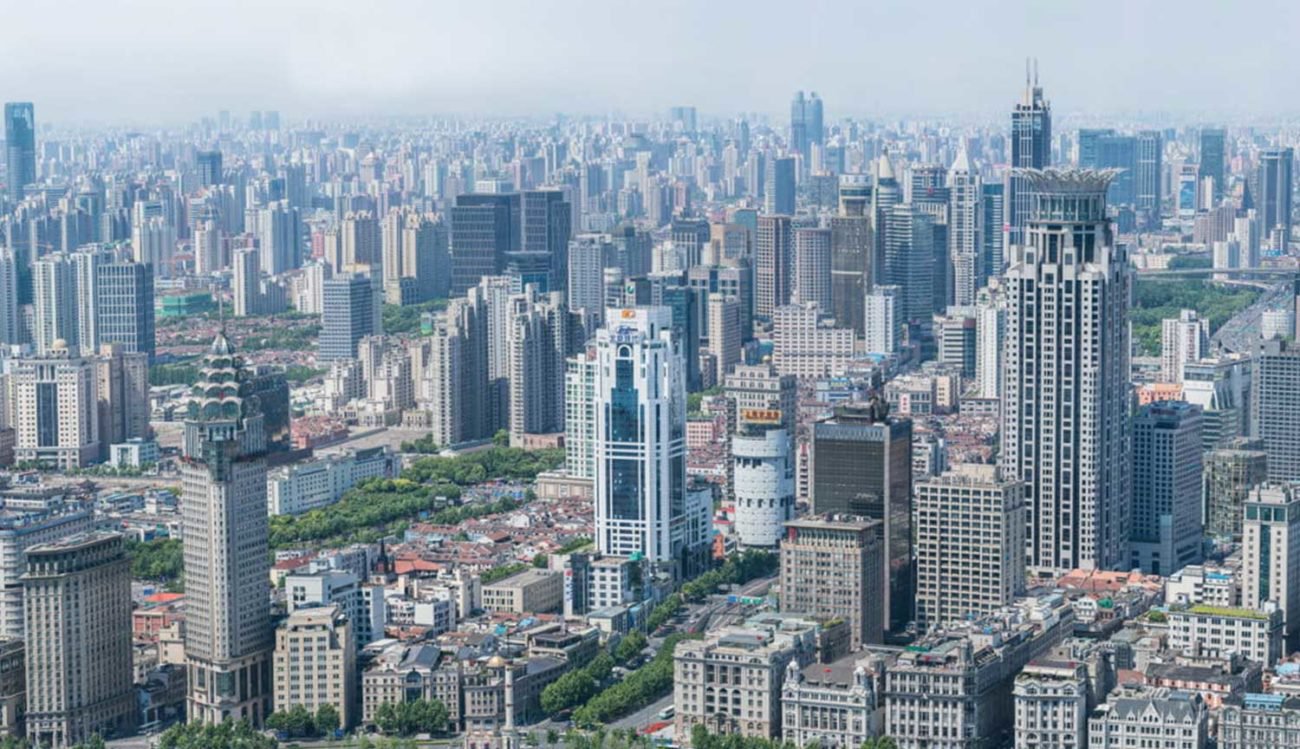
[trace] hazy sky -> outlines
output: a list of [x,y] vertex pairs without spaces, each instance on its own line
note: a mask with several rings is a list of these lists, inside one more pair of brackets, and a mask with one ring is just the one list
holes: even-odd
[[178,121],[225,110],[280,109],[288,120],[315,114],[441,114],[656,113],[673,104],[694,104],[703,116],[741,112],[784,113],[794,89],[817,90],[826,101],[827,119],[856,115],[1001,113],[1021,92],[1025,56],[1037,56],[1046,93],[1059,112],[1199,114],[1208,110],[1244,118],[1300,110],[1300,55],[1293,50],[1300,27],[1300,3],[1283,0],[1024,0],[749,0],[317,0],[313,2],[258,0],[0,0],[0,100],[33,100],[42,120]]

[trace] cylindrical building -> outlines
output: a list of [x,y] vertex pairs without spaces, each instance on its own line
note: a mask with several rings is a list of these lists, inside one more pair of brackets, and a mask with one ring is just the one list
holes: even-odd
[[794,486],[789,439],[786,430],[779,428],[753,430],[733,436],[732,443],[734,466],[735,528],[740,545],[748,547],[772,547],[777,545],[784,523],[792,519],[794,514]]

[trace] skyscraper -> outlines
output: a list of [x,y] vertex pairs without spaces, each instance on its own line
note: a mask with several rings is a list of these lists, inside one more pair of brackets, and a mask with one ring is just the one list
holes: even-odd
[[151,267],[144,264],[125,262],[99,265],[97,269],[96,299],[94,303],[97,320],[97,338],[99,344],[121,344],[126,352],[146,354],[152,363],[155,350],[155,326],[154,281]]
[[567,288],[569,309],[582,313],[590,320],[591,330],[602,322],[604,310],[604,272],[606,258],[613,254],[612,244],[607,235],[593,234],[580,234],[570,242],[568,253],[568,275]]
[[805,518],[785,523],[785,536],[781,544],[781,583],[783,594],[780,600],[782,611],[840,619],[849,624],[849,646],[856,649],[864,644],[882,644],[889,619],[881,610],[887,598],[885,545],[882,541],[882,521],[851,518],[829,520]]
[[1259,442],[1245,438],[1236,438],[1228,443],[1205,454],[1204,461],[1204,495],[1207,505],[1204,515],[1207,520],[1206,531],[1211,537],[1227,539],[1240,539],[1242,535],[1243,508],[1252,489],[1267,480],[1267,453],[1257,448],[1261,446]]
[[815,303],[823,311],[827,313],[831,311],[831,291],[832,233],[830,229],[808,227],[796,229],[794,233],[794,253],[793,298],[799,303]]
[[298,210],[282,200],[261,209],[258,220],[260,232],[259,241],[259,251],[262,271],[269,276],[281,274],[299,268],[302,263],[302,227]]
[[93,735],[126,735],[136,726],[137,707],[132,665],[131,573],[122,535],[101,531],[71,536],[59,541],[32,547],[26,550],[26,571],[23,577],[27,687],[27,737],[43,746],[64,748],[83,744]]
[[775,157],[768,160],[767,172],[765,176],[764,213],[792,216],[796,209],[796,192],[795,159],[791,157]]
[[572,235],[571,221],[572,209],[563,192],[557,189],[524,190],[518,197],[521,222],[519,231],[520,243],[518,252],[508,252],[505,257],[506,273],[520,277],[520,285],[535,284],[540,292],[562,291],[567,280],[567,248]]
[[1275,483],[1258,486],[1251,490],[1244,504],[1241,589],[1243,606],[1260,611],[1269,602],[1275,602],[1283,611],[1285,637],[1292,638],[1300,631],[1300,495],[1293,484]]
[[984,240],[983,230],[981,224],[983,217],[983,193],[978,173],[973,170],[964,144],[947,175],[947,184],[949,191],[949,260],[953,269],[953,305],[966,306],[975,303],[975,295],[980,285],[979,261]]
[[852,328],[859,337],[865,334],[864,299],[871,282],[872,265],[871,197],[872,187],[870,176],[862,174],[840,175],[839,182],[839,215],[830,219],[831,241],[832,313],[839,326]]
[[205,358],[187,408],[181,462],[185,589],[187,593],[185,648],[189,679],[187,713],[190,721],[214,724],[227,719],[246,720],[258,727],[269,713],[272,693],[271,662],[273,635],[270,619],[269,557],[264,422],[252,392],[252,374],[222,331],[213,342]]
[[1198,315],[1196,310],[1181,310],[1178,318],[1167,318],[1162,321],[1161,375],[1163,382],[1178,383],[1183,382],[1183,371],[1185,363],[1198,361],[1209,354],[1209,320]]
[[1026,484],[1028,567],[1108,569],[1127,564],[1130,502],[1129,343],[1127,316],[1132,274],[1123,248],[1114,244],[1106,215],[1105,194],[1112,173],[1085,170],[1023,169],[1014,177],[1031,197],[1033,210],[1023,227],[1024,242],[1011,245],[1011,266],[1005,275],[1007,294],[1001,459],[1004,476],[1021,478]]
[[36,165],[34,104],[27,102],[9,102],[4,105],[7,176],[6,178],[10,202],[17,203],[22,201],[24,186],[36,182]]
[[196,164],[199,175],[200,185],[206,187],[221,184],[224,177],[222,166],[222,152],[218,150],[197,151],[195,156]]
[[22,326],[19,314],[18,294],[19,258],[13,249],[0,246],[0,346],[20,343]]
[[811,444],[811,500],[813,514],[855,515],[882,522],[877,528],[885,548],[884,629],[900,633],[912,619],[914,611],[914,589],[912,569],[912,426],[909,420],[889,419],[884,404],[873,402],[869,404],[837,407],[834,417],[813,425]]
[[450,250],[452,271],[451,294],[455,296],[463,295],[467,289],[477,285],[482,277],[496,274],[504,270],[506,254],[520,247],[520,203],[518,194],[465,194],[457,197],[455,206],[451,209],[450,236]]
[[1295,406],[1300,396],[1300,345],[1277,338],[1262,341],[1253,361],[1250,429],[1252,437],[1262,440],[1267,457],[1268,479],[1274,481],[1300,481],[1300,440],[1295,439],[1300,432],[1300,409]]
[[375,292],[371,277],[361,274],[345,274],[323,281],[323,303],[322,328],[319,340],[319,360],[325,362],[356,357],[358,344],[365,336],[382,334],[382,319],[376,319],[374,297]]
[[790,435],[780,427],[782,414],[777,410],[769,413],[769,424],[752,423],[732,437],[732,480],[735,498],[735,530],[739,543],[745,546],[776,547],[781,539],[784,524],[794,518],[794,469]]
[[34,305],[33,342],[37,352],[43,354],[50,352],[56,342],[61,341],[72,351],[79,351],[78,289],[75,269],[70,257],[62,253],[51,253],[33,263],[33,289]]
[[754,312],[755,317],[770,319],[775,310],[789,302],[793,286],[793,233],[791,217],[783,215],[762,215],[759,219],[756,241],[755,269]]
[[904,318],[901,288],[893,285],[877,285],[865,296],[865,349],[868,353],[888,355],[894,354],[902,344],[902,330]]
[[1200,561],[1203,535],[1201,497],[1202,468],[1201,415],[1199,407],[1180,401],[1151,403],[1143,407],[1133,422],[1133,499],[1131,545],[1131,566],[1153,574],[1166,575]]
[[605,554],[624,556],[639,553],[652,563],[672,563],[684,552],[680,542],[685,533],[686,466],[685,461],[685,370],[679,343],[673,338],[671,311],[662,307],[642,307],[607,311],[605,327],[596,333],[595,343],[598,365],[595,382],[595,525],[597,549]]
[[15,457],[20,462],[37,462],[51,469],[64,470],[84,467],[97,459],[100,451],[100,434],[97,403],[97,383],[92,362],[79,356],[62,341],[57,341],[45,357],[19,359],[12,372],[15,409],[16,440]]
[[1262,230],[1269,239],[1268,245],[1275,250],[1285,252],[1288,246],[1292,221],[1293,181],[1293,148],[1279,148],[1264,151],[1260,154],[1256,182],[1255,200],[1260,214]]
[[1213,180],[1213,204],[1217,205],[1223,194],[1225,183],[1226,131],[1221,128],[1203,128],[1200,133],[1200,159],[1198,169],[1198,178],[1202,181],[1208,178]]
[[897,286],[900,290],[900,310],[904,322],[928,320],[933,312],[935,264],[934,248],[935,222],[932,216],[920,210],[913,203],[900,203],[882,217],[883,230],[877,229],[877,241],[883,244],[884,266],[877,282]]
[[1009,182],[1006,206],[1007,223],[1009,227],[1008,244],[1024,244],[1024,227],[1029,220],[1033,205],[1026,176],[1013,170],[1022,168],[1042,169],[1051,165],[1051,116],[1050,105],[1044,97],[1042,89],[1038,84],[1036,65],[1031,82],[1027,67],[1026,86],[1023,100],[1015,106],[1012,112],[1011,147],[1010,163],[1013,169]]
[[1163,173],[1163,140],[1160,131],[1147,130],[1136,133],[1135,195],[1137,211],[1145,227],[1158,228],[1161,224]]
[[980,240],[979,279],[976,283],[976,288],[984,288],[992,277],[1001,275],[1003,266],[1006,262],[1006,213],[1005,186],[1000,182],[985,184],[980,192]]

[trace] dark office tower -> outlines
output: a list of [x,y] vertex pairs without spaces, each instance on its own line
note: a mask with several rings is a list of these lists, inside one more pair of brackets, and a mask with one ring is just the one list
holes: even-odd
[[1135,137],[1123,135],[1109,135],[1099,138],[1097,145],[1098,150],[1095,168],[1111,168],[1119,170],[1111,182],[1107,195],[1107,200],[1110,205],[1134,206],[1136,201],[1136,167],[1137,145]]
[[222,154],[220,150],[198,151],[196,157],[196,163],[201,185],[205,187],[222,183],[224,174],[222,164]]
[[806,109],[807,119],[807,136],[810,143],[823,145],[825,141],[825,136],[823,102],[816,92],[811,92]]
[[771,216],[759,216],[755,247],[755,295],[754,316],[769,320],[776,309],[789,303],[793,280],[793,231],[791,217],[783,215]]
[[1036,569],[1113,569],[1127,566],[1131,486],[1130,354],[1127,316],[1132,274],[1124,247],[1114,244],[1104,198],[1112,174],[1108,171],[1045,169],[1019,172],[1033,198],[1033,211],[1024,228],[1025,244],[1011,244],[1010,266],[1004,276],[1007,292],[1001,457],[1003,475],[1020,478],[1026,485],[1028,567]]
[[871,187],[870,178],[865,175],[840,175],[839,199],[840,215],[830,218],[831,242],[831,311],[839,326],[852,328],[858,337],[865,335],[865,297],[871,283],[871,258],[872,237],[870,221]]
[[521,218],[519,251],[506,254],[506,272],[521,278],[521,285],[535,284],[541,293],[563,290],[567,279],[567,249],[571,234],[571,206],[560,190],[526,190],[518,196]]
[[374,289],[371,278],[363,274],[343,274],[324,281],[322,302],[323,306],[322,327],[319,342],[318,362],[330,362],[340,359],[356,358],[358,344],[363,337],[382,332],[381,322],[375,319]]
[[790,132],[790,151],[807,155],[809,139],[808,126],[808,101],[805,97],[803,91],[797,91],[791,103]]
[[982,235],[980,257],[977,266],[977,289],[986,286],[990,277],[999,276],[1003,269],[1006,255],[1005,246],[1005,192],[1004,185],[1000,183],[984,183],[982,187]]
[[687,134],[694,134],[697,130],[697,109],[693,106],[676,106],[669,109],[669,121],[681,132]]
[[1288,246],[1292,221],[1293,171],[1293,148],[1263,150],[1259,159],[1254,197],[1264,235],[1269,238],[1269,246],[1284,253]]
[[[1015,106],[1012,113],[1011,150],[1011,167],[1016,168],[1047,168],[1051,161],[1051,120],[1050,105],[1043,96],[1042,88],[1038,85],[1036,63],[1031,81],[1027,67],[1026,88],[1023,101]],[[1013,172],[1010,179],[1007,206],[1009,230],[1008,244],[1023,244],[1023,232],[1031,211],[1032,200],[1024,177]]]
[[280,172],[285,186],[284,197],[290,207],[303,212],[310,207],[311,201],[307,186],[307,170],[305,165],[300,163],[291,163],[284,166]]
[[451,295],[460,296],[476,285],[483,276],[499,274],[504,268],[507,255],[520,247],[519,234],[519,211],[520,202],[518,194],[466,194],[456,197],[456,204],[451,210],[450,248],[452,269]]
[[24,186],[36,182],[35,131],[34,106],[29,102],[11,102],[4,105],[5,124],[6,163],[7,167],[6,178],[10,201],[15,204],[22,201]]
[[679,218],[672,221],[670,233],[674,248],[684,257],[687,268],[701,265],[705,250],[708,246],[711,238],[711,228],[708,220],[703,218]]
[[1136,152],[1134,181],[1135,205],[1141,224],[1144,228],[1159,228],[1162,208],[1163,142],[1160,131],[1149,130],[1138,132],[1136,136]]
[[1213,198],[1215,206],[1222,197],[1225,183],[1226,141],[1226,131],[1221,128],[1204,128],[1200,134],[1200,160],[1198,170],[1198,180],[1203,181],[1206,177],[1213,178]]
[[143,263],[124,262],[99,265],[96,269],[97,274],[95,307],[97,320],[98,339],[100,344],[121,344],[125,352],[147,354],[151,364],[155,351],[155,326],[154,281],[152,266]]
[[791,157],[769,159],[765,178],[766,184],[764,194],[764,212],[772,215],[791,215],[795,213],[796,202],[795,159]]
[[631,224],[627,224],[615,229],[611,235],[614,248],[614,265],[622,270],[625,277],[643,276],[651,272],[653,265],[653,240],[650,233]]
[[884,218],[881,231],[877,232],[878,242],[883,236],[884,260],[883,284],[899,286],[902,291],[900,310],[903,320],[912,322],[929,320],[933,311],[935,266],[934,240],[936,223],[931,215],[924,213],[911,203],[903,203],[895,206]]
[[1077,133],[1078,159],[1078,166],[1082,168],[1095,168],[1099,166],[1100,141],[1104,138],[1114,136],[1116,132],[1112,129],[1079,129]]
[[813,514],[853,515],[881,521],[879,528],[884,543],[888,579],[885,587],[885,629],[900,633],[912,618],[914,597],[911,553],[912,429],[910,421],[889,419],[884,405],[874,400],[871,404],[839,407],[832,418],[813,425],[811,444],[810,491]]

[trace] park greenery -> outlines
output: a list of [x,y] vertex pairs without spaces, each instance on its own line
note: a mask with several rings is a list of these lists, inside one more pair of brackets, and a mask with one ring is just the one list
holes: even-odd
[[131,560],[132,576],[137,579],[161,582],[170,585],[178,585],[182,577],[183,567],[183,551],[180,539],[160,538],[149,541],[137,541],[129,538],[126,545],[127,554]]
[[149,367],[149,385],[156,386],[189,385],[198,380],[199,372],[198,368],[195,364],[179,363],[155,364]]
[[693,415],[701,413],[703,400],[707,396],[713,396],[722,395],[724,391],[721,386],[716,386],[706,390],[690,393],[688,395],[687,409],[689,414]]
[[550,715],[584,704],[596,694],[605,680],[611,677],[614,661],[609,654],[602,652],[584,667],[568,672],[544,689],[541,696],[541,705],[544,712]]
[[[710,732],[706,725],[698,724],[691,729],[691,749],[801,749],[792,742],[758,737],[746,737],[737,733],[717,734]],[[869,738],[860,745],[859,749],[897,749],[897,744],[894,739],[886,736]]]
[[264,350],[295,351],[314,348],[322,327],[317,321],[304,325],[289,326],[283,325],[270,326],[251,331],[239,340],[239,350],[246,352],[251,352]]
[[165,731],[160,737],[157,745],[158,749],[277,749],[278,743],[275,739],[252,729],[246,721],[227,721],[219,724],[206,724],[199,722],[178,724]]
[[308,381],[322,376],[326,374],[327,370],[298,365],[291,365],[284,368],[283,376],[286,381],[293,385],[301,385]]
[[319,706],[314,714],[301,704],[295,705],[285,710],[279,710],[266,717],[266,727],[291,738],[302,738],[333,735],[340,726],[340,714],[335,706],[327,703]]
[[399,305],[385,304],[383,308],[383,329],[385,333],[390,335],[413,334],[420,332],[422,316],[425,312],[446,309],[447,299],[437,299],[429,302],[403,306]]
[[434,455],[440,452],[442,447],[433,441],[431,433],[410,441],[403,441],[400,445],[401,452]]
[[594,695],[573,713],[574,725],[589,729],[652,703],[672,689],[674,664],[673,652],[678,642],[696,636],[676,634],[665,639],[663,645],[652,659],[620,681]]
[[374,722],[381,732],[389,736],[410,736],[416,734],[427,734],[440,733],[446,729],[449,717],[448,709],[441,701],[434,699],[395,703],[383,703],[376,709]]
[[1263,292],[1255,287],[1221,285],[1208,280],[1157,280],[1140,278],[1135,281],[1132,307],[1130,313],[1133,339],[1138,355],[1158,356],[1161,348],[1162,320],[1176,318],[1183,309],[1195,310],[1200,316],[1209,320],[1211,335],[1233,316],[1255,302]]
[[530,451],[516,448],[492,448],[454,457],[432,457],[419,459],[394,479],[375,478],[361,482],[345,493],[339,502],[296,516],[280,515],[270,519],[270,542],[273,549],[289,548],[307,543],[329,544],[373,541],[400,530],[400,526],[427,513],[427,521],[438,525],[455,525],[480,516],[512,511],[521,505],[519,501],[508,497],[492,502],[483,502],[437,509],[440,496],[450,503],[460,499],[461,488],[498,478],[520,480],[534,478],[539,472],[552,469],[563,461],[563,450]]

